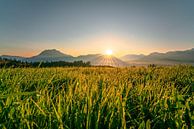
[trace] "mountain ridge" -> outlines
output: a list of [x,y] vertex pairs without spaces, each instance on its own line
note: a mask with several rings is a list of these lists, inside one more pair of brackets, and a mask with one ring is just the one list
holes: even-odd
[[46,50],[45,50],[39,53],[38,55],[34,56],[31,57],[27,59],[29,62],[41,62],[39,61],[48,62],[63,61],[72,62],[74,58],[73,56],[66,54],[63,53],[58,50],[54,49],[48,49]]
[[193,61],[194,63],[194,48],[192,48],[187,50],[181,51],[170,51],[163,53],[156,52],[149,54],[149,55],[142,58],[140,59],[143,60],[170,60],[185,61]]
[[[156,52],[150,53],[149,55],[137,54],[128,54],[120,58],[117,58],[113,56],[111,56],[110,60],[109,65],[112,59],[112,64],[117,63],[120,65],[123,64],[124,66],[127,61],[129,65],[137,64],[135,63],[137,62],[143,64],[168,64],[193,64],[194,66],[194,48],[192,48],[187,50],[181,51],[169,51],[164,53]],[[0,56],[2,58],[10,59],[13,60],[17,60],[25,62],[42,62],[40,61],[47,62],[65,61],[68,62],[79,61],[81,60],[85,62],[91,62],[91,64],[98,65],[103,65],[103,61],[105,61],[104,63],[105,65],[106,60],[104,55],[100,54],[94,54],[80,55],[76,57],[73,56],[68,54],[65,54],[56,49],[47,49],[43,51],[42,51],[38,54],[34,56],[30,57],[14,56],[4,55]]]
[[66,56],[73,57],[71,55],[65,54],[56,49],[47,49],[43,51],[38,54],[38,56],[46,56],[50,55],[61,56]]
[[144,54],[129,54],[125,55],[119,58],[122,59],[124,61],[128,61],[135,60],[139,59],[145,56]]
[[[60,50],[52,49],[48,49],[39,53],[39,54],[28,58],[16,56],[0,56],[3,58],[18,60],[25,62],[54,62],[61,61],[72,62],[77,61],[90,62],[92,65],[97,66],[113,66],[117,67],[126,66],[126,63],[117,58],[112,56],[106,57],[101,54],[93,54],[81,55],[76,57],[70,56],[72,55],[65,54],[59,51]],[[106,62],[103,61],[107,60],[106,61]]]

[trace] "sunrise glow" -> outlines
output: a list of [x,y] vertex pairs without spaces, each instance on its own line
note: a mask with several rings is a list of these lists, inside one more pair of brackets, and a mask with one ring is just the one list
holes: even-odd
[[111,49],[107,49],[105,53],[105,54],[110,56],[111,54],[112,56],[113,52]]

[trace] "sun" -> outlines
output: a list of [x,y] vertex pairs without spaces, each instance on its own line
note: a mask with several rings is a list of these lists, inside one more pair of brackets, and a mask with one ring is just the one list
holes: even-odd
[[113,52],[111,49],[107,49],[105,52],[105,54],[110,56],[111,54],[112,56]]

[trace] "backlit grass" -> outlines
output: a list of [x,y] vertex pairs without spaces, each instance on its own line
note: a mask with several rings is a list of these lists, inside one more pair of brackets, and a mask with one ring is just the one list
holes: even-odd
[[108,128],[113,129],[122,128],[120,129],[135,128],[146,129],[153,128],[173,128],[194,128],[194,68],[189,66],[173,66],[169,67],[144,67],[114,68],[93,67],[85,68],[30,68],[0,69],[0,128],[12,129],[21,128],[42,128],[81,129],[103,129]]

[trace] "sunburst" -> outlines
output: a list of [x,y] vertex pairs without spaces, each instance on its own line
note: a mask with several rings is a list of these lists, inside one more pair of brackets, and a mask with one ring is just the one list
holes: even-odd
[[113,53],[114,52],[110,49],[107,49],[105,52],[106,55],[111,56]]

